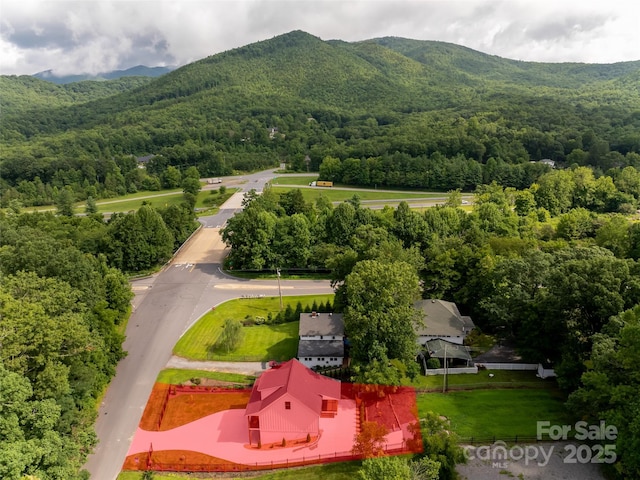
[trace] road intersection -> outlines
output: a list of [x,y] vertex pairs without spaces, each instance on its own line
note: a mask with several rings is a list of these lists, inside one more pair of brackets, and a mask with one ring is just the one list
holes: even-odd
[[[276,280],[248,280],[230,276],[221,271],[221,263],[226,253],[218,229],[241,208],[243,194],[252,189],[260,192],[273,176],[273,170],[244,176],[241,180],[224,180],[242,188],[224,204],[217,215],[199,219],[203,226],[158,274],[132,282],[135,297],[123,347],[128,354],[117,366],[116,374],[108,388],[99,409],[99,414],[95,427],[99,443],[85,465],[93,480],[114,480],[118,475],[158,373],[167,365],[176,342],[199,318],[216,305],[225,301],[247,295],[277,295],[278,289]],[[282,295],[320,294],[333,292],[327,280],[282,280]]]

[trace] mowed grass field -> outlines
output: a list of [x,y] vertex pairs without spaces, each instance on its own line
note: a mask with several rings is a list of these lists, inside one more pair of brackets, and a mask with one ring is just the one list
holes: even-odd
[[[220,334],[225,320],[229,318],[243,321],[247,315],[266,318],[270,312],[275,317],[279,309],[279,297],[275,297],[236,299],[221,304],[214,310],[204,315],[178,342],[174,348],[174,354],[186,358],[197,360],[238,361],[252,361],[287,360],[296,356],[297,350],[299,321],[274,325],[255,325],[242,328],[244,336],[242,343],[236,350],[226,353],[212,348]],[[326,295],[294,296],[283,296],[284,309],[288,304],[295,308],[298,301],[304,306],[313,304],[314,300],[319,304],[333,299],[333,294]]]
[[279,176],[274,178],[271,182],[272,185],[287,185],[308,186],[312,182],[317,180],[318,176],[316,173],[316,175],[302,176]]
[[565,399],[558,390],[542,389],[496,389],[490,390],[455,391],[444,394],[440,393],[417,394],[419,416],[424,417],[427,412],[431,411],[448,418],[451,423],[452,430],[462,437],[493,437],[507,439],[517,436],[536,436],[537,421],[549,421],[553,424],[567,424],[571,423],[564,405]]
[[155,382],[177,385],[187,382],[193,378],[210,379],[225,382],[229,382],[241,385],[251,385],[254,381],[256,377],[239,374],[223,372],[201,370],[181,369],[163,369],[158,376]]
[[[486,370],[480,371],[476,374],[463,374],[447,375],[447,386],[454,388],[477,389],[506,388],[558,388],[554,379],[542,379],[536,376],[536,371],[531,371]],[[417,388],[436,389],[442,389],[444,380],[443,375],[431,375],[427,376],[421,375],[411,381],[410,385]]]
[[[445,193],[412,193],[400,192],[378,191],[370,191],[354,189],[352,190],[341,190],[323,187],[318,187],[314,188],[301,188],[301,190],[304,200],[310,202],[314,201],[322,195],[326,196],[331,202],[338,202],[345,201],[352,198],[356,193],[362,201],[375,200],[399,200],[420,199],[443,198],[448,195]],[[272,191],[277,194],[285,193],[296,187],[283,187],[273,186]]]
[[[337,463],[285,470],[281,470],[273,472],[260,474],[258,472],[244,476],[241,474],[234,474],[233,478],[249,478],[253,480],[315,480],[319,479],[330,480],[351,480],[357,477],[357,472],[361,467],[361,462],[355,461],[351,462]],[[142,480],[144,472],[125,471],[119,475],[117,480]],[[179,474],[170,474],[154,473],[153,480],[172,480],[190,478]]]
[[[171,190],[163,190],[155,192],[148,191],[129,194],[115,198],[100,200],[95,200],[99,213],[125,213],[130,211],[139,209],[144,202],[156,208],[164,208],[173,205],[180,204],[184,199],[182,189],[173,189]],[[231,188],[227,188],[226,193],[222,196],[218,194],[218,190],[208,190],[199,192],[196,204],[197,209],[210,207],[213,203],[219,205],[228,199],[238,189]],[[39,207],[26,207],[24,211],[50,211],[55,210],[55,206],[43,206]],[[85,213],[86,202],[79,202],[75,204],[75,213]]]

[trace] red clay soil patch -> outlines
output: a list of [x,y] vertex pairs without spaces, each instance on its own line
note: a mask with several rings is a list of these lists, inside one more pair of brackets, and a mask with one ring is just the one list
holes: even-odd
[[172,429],[186,424],[220,411],[232,409],[242,409],[246,407],[250,394],[250,390],[210,390],[202,387],[188,388],[179,388],[168,384],[156,383],[149,398],[139,426],[142,429],[149,431],[163,431]]
[[139,427],[145,430],[152,431],[157,431],[162,417],[164,407],[171,384],[155,383],[142,416]]
[[164,450],[151,453],[151,460],[149,463],[149,452],[141,453],[127,456],[122,469],[125,470],[135,470],[174,471],[240,471],[248,469],[245,465],[238,464],[222,459],[197,452],[180,450]]
[[403,425],[417,422],[418,416],[415,390],[408,388],[388,388],[379,389],[377,392],[372,392],[362,395],[366,410],[366,417],[367,421],[374,421],[385,426],[390,431],[398,430]]

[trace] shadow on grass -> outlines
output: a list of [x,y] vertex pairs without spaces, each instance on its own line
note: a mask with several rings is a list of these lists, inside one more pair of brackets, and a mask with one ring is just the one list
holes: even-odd
[[268,360],[285,361],[290,359],[296,356],[297,350],[298,338],[286,338],[270,346],[267,350]]

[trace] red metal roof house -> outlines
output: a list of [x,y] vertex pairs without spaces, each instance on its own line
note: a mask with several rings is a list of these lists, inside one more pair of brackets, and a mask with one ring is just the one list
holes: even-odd
[[247,418],[249,433],[249,444],[264,445],[282,442],[283,437],[286,441],[306,439],[308,434],[312,438],[319,435],[319,417],[335,417],[341,390],[340,382],[315,373],[294,358],[275,368],[265,371],[255,382],[245,413]]

